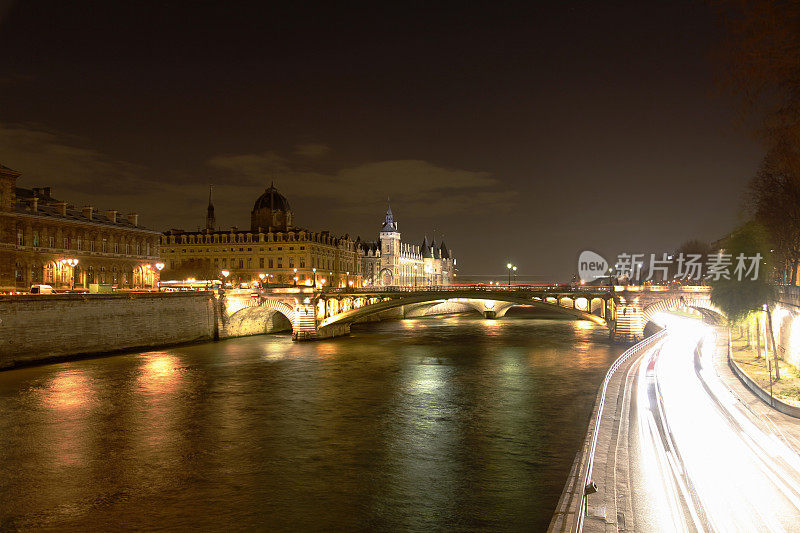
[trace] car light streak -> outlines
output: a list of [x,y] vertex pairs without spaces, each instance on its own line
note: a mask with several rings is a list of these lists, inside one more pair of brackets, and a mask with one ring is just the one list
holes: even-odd
[[796,531],[800,510],[800,461],[795,440],[784,435],[772,419],[755,414],[733,394],[715,372],[712,362],[716,339],[713,329],[696,320],[679,317],[661,317],[667,325],[668,334],[658,348],[647,353],[639,364],[636,397],[643,487],[649,487],[648,501],[658,507],[652,511],[661,530],[758,531]]

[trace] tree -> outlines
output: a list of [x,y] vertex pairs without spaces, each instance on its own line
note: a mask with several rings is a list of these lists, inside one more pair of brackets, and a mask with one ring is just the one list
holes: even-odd
[[800,3],[784,0],[712,0],[717,7],[724,30],[725,37],[720,48],[722,87],[738,98],[745,114],[760,116],[759,134],[766,141],[768,150],[774,152],[795,175],[800,168],[800,78]]
[[775,264],[783,273],[783,282],[793,284],[797,282],[796,276],[800,251],[800,174],[795,174],[785,171],[778,162],[767,157],[758,173],[751,181],[749,185],[746,200],[754,218],[767,230],[775,247]]
[[[772,337],[771,318],[768,306],[774,299],[775,286],[771,281],[772,274],[771,247],[768,231],[757,222],[751,221],[739,228],[721,243],[725,254],[729,254],[733,265],[737,265],[739,257],[746,258],[759,258],[757,273],[753,272],[741,279],[732,271],[728,280],[721,276],[718,280],[711,279],[709,283],[712,289],[711,302],[727,315],[730,325],[740,323],[752,313],[767,310],[768,334]],[[780,379],[777,352],[773,338],[771,338],[776,372],[776,379]]]

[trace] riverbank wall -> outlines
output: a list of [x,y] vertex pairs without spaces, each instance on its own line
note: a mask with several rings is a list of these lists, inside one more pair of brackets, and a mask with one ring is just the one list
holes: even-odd
[[0,369],[65,359],[70,357],[211,340],[215,338],[215,301],[209,292],[183,292],[175,293],[54,294],[50,295],[0,296]]

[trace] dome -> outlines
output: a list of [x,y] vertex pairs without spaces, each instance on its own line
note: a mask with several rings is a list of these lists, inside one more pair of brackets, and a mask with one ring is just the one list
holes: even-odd
[[255,202],[253,211],[255,211],[266,208],[266,209],[275,210],[290,211],[291,209],[288,200],[282,195],[278,191],[272,184]]
[[293,215],[288,200],[278,192],[272,184],[256,201],[253,209],[251,213],[251,231],[286,231],[293,226]]

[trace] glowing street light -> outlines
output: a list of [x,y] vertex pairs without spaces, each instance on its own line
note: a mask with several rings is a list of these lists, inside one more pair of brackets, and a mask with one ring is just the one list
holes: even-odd
[[223,270],[220,272],[224,279],[223,284],[223,289],[227,282],[227,278],[229,277],[230,273],[231,272],[227,270]]
[[297,273],[297,268],[295,268],[293,269],[294,275],[294,284],[296,287],[298,278]]
[[70,290],[74,290],[74,273],[75,275],[74,269],[80,261],[76,258],[70,258],[61,260],[62,264],[65,264],[71,267],[71,277]]
[[312,267],[313,277],[313,286],[315,290],[317,286],[316,279],[316,271],[318,270],[314,267],[313,269]]
[[512,269],[516,270],[516,267],[510,263],[507,263],[508,275],[508,286],[512,285],[511,284],[511,277]]
[[158,292],[160,292],[160,274],[161,270],[165,267],[165,264],[162,262],[157,262],[156,264],[155,262],[155,267],[159,273]]

